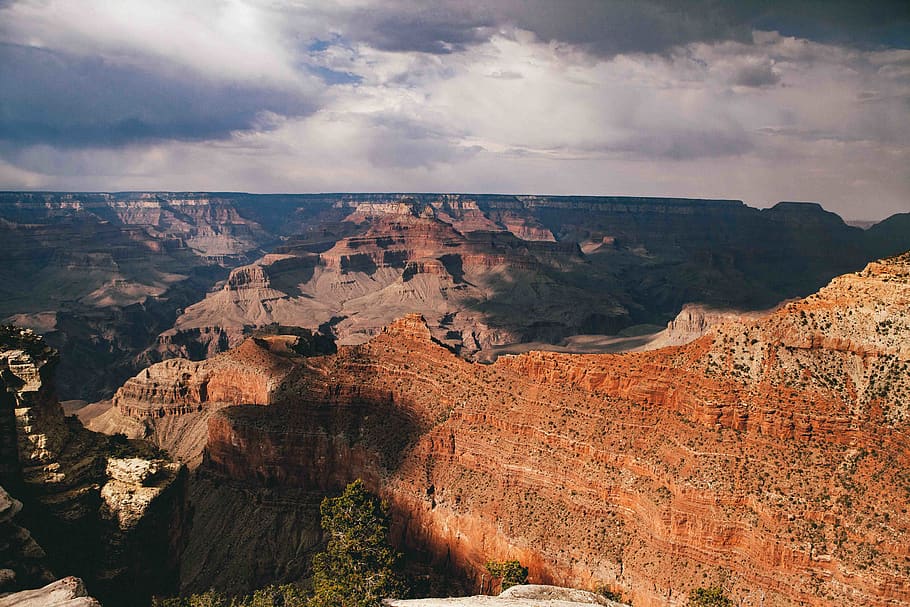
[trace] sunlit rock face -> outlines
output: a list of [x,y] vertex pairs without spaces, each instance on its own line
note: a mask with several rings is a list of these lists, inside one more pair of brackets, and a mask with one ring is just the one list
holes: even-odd
[[330,331],[345,344],[363,343],[391,321],[411,311],[423,314],[435,336],[468,357],[486,354],[504,343],[557,342],[578,334],[611,334],[636,323],[665,325],[687,302],[732,309],[767,309],[787,299],[812,293],[837,274],[858,270],[869,260],[910,248],[905,216],[896,216],[863,232],[814,204],[786,203],[761,211],[737,201],[658,198],[416,194],[270,195],[147,192],[94,194],[9,192],[0,194],[0,319],[36,329],[62,354],[57,380],[63,400],[109,398],[123,381],[148,365],[169,357],[205,358],[237,345],[256,328],[272,323]]
[[380,331],[383,326],[406,313],[418,311],[428,319],[435,336],[467,356],[494,345],[537,339],[557,339],[583,331],[613,332],[629,322],[627,311],[599,286],[589,292],[567,283],[565,276],[586,272],[588,265],[575,244],[521,240],[506,231],[462,233],[438,218],[408,213],[409,206],[397,205],[381,212],[372,204],[348,217],[358,221],[372,221],[363,233],[340,240],[319,255],[295,249],[293,254],[268,254],[256,263],[233,270],[224,287],[211,293],[202,301],[187,308],[161,342],[163,351],[173,351],[175,337],[197,332],[208,343],[225,336],[228,346],[239,345],[251,326],[278,325],[328,326],[342,344],[362,343]]
[[[359,477],[392,504],[396,540],[483,587],[487,560],[517,558],[530,568],[530,581],[586,588],[604,586],[621,591],[637,605],[683,604],[691,588],[723,584],[737,600],[768,605],[910,605],[910,515],[905,507],[910,453],[907,430],[910,387],[910,254],[870,264],[859,272],[838,277],[818,293],[753,317],[736,317],[707,328],[707,334],[686,345],[620,355],[576,355],[540,352],[500,357],[493,365],[470,364],[437,340],[423,316],[409,315],[393,323],[365,344],[340,348],[336,355],[273,362],[280,345],[234,350],[252,373],[270,378],[272,389],[264,404],[219,405],[164,417],[187,420],[184,450],[202,449],[200,469],[206,477],[290,495],[288,511]],[[174,424],[152,427],[153,436],[166,435]],[[299,521],[294,546],[307,546]]]

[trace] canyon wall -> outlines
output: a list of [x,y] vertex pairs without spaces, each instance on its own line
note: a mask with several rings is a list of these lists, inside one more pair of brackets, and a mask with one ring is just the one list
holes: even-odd
[[395,318],[414,310],[423,314],[437,337],[469,356],[505,343],[540,341],[557,343],[572,335],[614,333],[634,323],[665,324],[688,302],[723,308],[769,308],[788,298],[808,295],[837,274],[858,270],[867,260],[910,248],[906,215],[897,215],[863,232],[814,204],[785,203],[760,211],[737,201],[620,197],[568,197],[444,194],[358,194],[270,195],[154,192],[88,193],[0,192],[0,320],[39,330],[63,355],[57,373],[63,399],[107,399],[124,380],[150,364],[171,357],[205,358],[237,345],[256,328],[273,323],[329,331],[345,343],[363,343]]
[[[365,344],[340,348],[336,355],[296,360],[289,372],[277,374],[267,405],[218,406],[205,415],[205,451],[199,473],[222,482],[315,496],[335,491],[354,478],[361,478],[392,505],[394,535],[403,547],[482,586],[486,560],[517,558],[530,567],[531,581],[585,587],[605,586],[631,597],[635,605],[685,605],[690,588],[721,584],[743,605],[910,605],[910,547],[908,409],[910,390],[910,258],[909,254],[868,265],[864,271],[839,277],[815,295],[786,304],[768,314],[721,323],[691,344],[623,355],[576,355],[540,352],[500,357],[493,365],[472,364],[450,352],[417,314],[400,319]],[[175,410],[174,418],[202,415]],[[262,367],[250,357],[250,369]]]
[[523,240],[505,232],[474,232],[464,235],[437,217],[425,217],[408,205],[371,205],[350,215],[350,221],[372,221],[364,233],[344,238],[318,255],[287,244],[284,254],[268,254],[254,264],[234,269],[224,286],[184,311],[171,330],[162,335],[162,347],[173,350],[173,343],[194,332],[211,344],[216,337],[235,347],[249,334],[249,328],[272,324],[323,327],[345,344],[362,343],[394,319],[414,310],[425,315],[436,336],[467,356],[494,345],[538,339],[558,339],[578,332],[612,332],[629,323],[627,311],[608,293],[609,281],[593,281],[585,288],[570,283],[567,277],[590,270],[576,244]]
[[[45,555],[42,566],[58,575],[76,574],[85,579],[94,594],[111,606],[145,604],[153,593],[176,588],[176,572],[184,538],[187,513],[185,509],[186,469],[143,446],[123,439],[89,432],[74,418],[66,418],[53,390],[53,375],[58,356],[40,337],[24,329],[3,326],[0,330],[0,409],[7,422],[1,427],[0,444],[5,456],[0,483],[16,498],[11,504],[25,505],[16,519],[33,532]],[[38,582],[33,574],[15,570],[18,588]],[[34,545],[25,554],[38,555]]]

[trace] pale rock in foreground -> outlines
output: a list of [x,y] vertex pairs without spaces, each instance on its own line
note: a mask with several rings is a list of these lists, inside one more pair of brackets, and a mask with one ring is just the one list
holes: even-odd
[[489,596],[480,596],[449,598],[438,598],[403,600],[394,600],[386,603],[391,607],[554,607],[577,607],[587,605],[598,605],[608,607],[624,607],[624,603],[618,603],[588,591],[544,585],[517,585],[506,590],[497,597]]
[[81,579],[74,577],[65,577],[39,589],[27,590],[0,597],[0,607],[101,607],[99,602],[88,595],[84,584]]

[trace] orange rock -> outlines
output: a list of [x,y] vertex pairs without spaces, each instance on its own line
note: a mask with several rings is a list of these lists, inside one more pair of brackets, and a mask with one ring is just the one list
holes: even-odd
[[[245,362],[239,370],[220,360],[198,364],[208,386],[216,373],[239,386],[231,402],[268,403],[269,407],[226,407],[209,418],[205,465],[210,471],[253,482],[329,490],[359,476],[392,504],[396,535],[405,543],[431,551],[440,565],[460,569],[482,587],[485,561],[516,557],[529,566],[531,582],[621,588],[639,605],[682,604],[691,587],[724,584],[737,600],[756,605],[910,605],[910,432],[910,254],[837,279],[814,296],[788,304],[766,317],[725,322],[689,345],[624,355],[574,355],[536,352],[502,357],[492,366],[468,363],[437,343],[420,317],[411,315],[392,324],[368,343],[283,367],[248,343],[230,355]],[[189,390],[175,401],[197,403],[203,379],[174,374],[168,387],[147,387],[148,400],[160,407],[178,384]],[[142,400],[139,391],[124,388],[124,399]]]

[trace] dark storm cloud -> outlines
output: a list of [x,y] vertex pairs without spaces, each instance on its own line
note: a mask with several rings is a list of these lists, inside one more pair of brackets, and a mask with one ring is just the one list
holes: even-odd
[[734,15],[747,20],[757,29],[775,30],[785,35],[796,36],[820,42],[854,46],[866,49],[886,48],[910,48],[910,3],[905,0],[879,0],[862,2],[854,0],[802,0],[798,2],[763,2],[759,0],[751,0],[743,3],[729,3],[736,6]]
[[471,45],[485,42],[502,29],[518,28],[532,32],[545,41],[567,42],[585,47],[596,54],[611,55],[626,52],[661,52],[674,46],[698,40],[747,39],[751,31],[741,25],[726,23],[702,11],[681,8],[674,2],[632,2],[617,0],[500,0],[491,3],[472,0],[438,2],[428,6],[408,0],[400,0],[357,10],[346,17],[343,27],[348,37],[383,50],[410,51],[444,54],[462,50]]
[[499,30],[515,27],[535,33],[540,39],[577,45],[596,55],[608,57],[624,53],[663,53],[682,44],[727,40],[750,41],[752,29],[778,30],[787,35],[866,48],[910,46],[910,2],[895,0],[865,3],[848,0],[805,0],[801,2],[758,0],[639,0],[635,2],[624,0],[500,0],[493,2],[466,0],[437,2],[430,6],[409,0],[400,0],[358,9],[347,15],[342,26],[349,38],[361,41],[383,50],[447,54],[487,40]]
[[80,57],[61,52],[9,44],[0,44],[0,82],[18,84],[0,87],[0,140],[20,145],[46,143],[63,146],[113,146],[148,140],[203,140],[225,138],[233,131],[254,128],[261,130],[269,127],[263,120],[263,111],[288,116],[311,114],[316,108],[313,102],[297,92],[212,81],[183,72],[167,73],[114,64],[97,57]]
[[349,21],[348,28],[353,37],[381,50],[397,52],[404,51],[415,51],[436,54],[446,54],[462,50],[471,45],[487,41],[494,31],[490,29],[495,23],[489,15],[479,14],[475,15],[462,10],[449,10],[441,6],[398,11],[378,8],[367,8],[356,12]]

